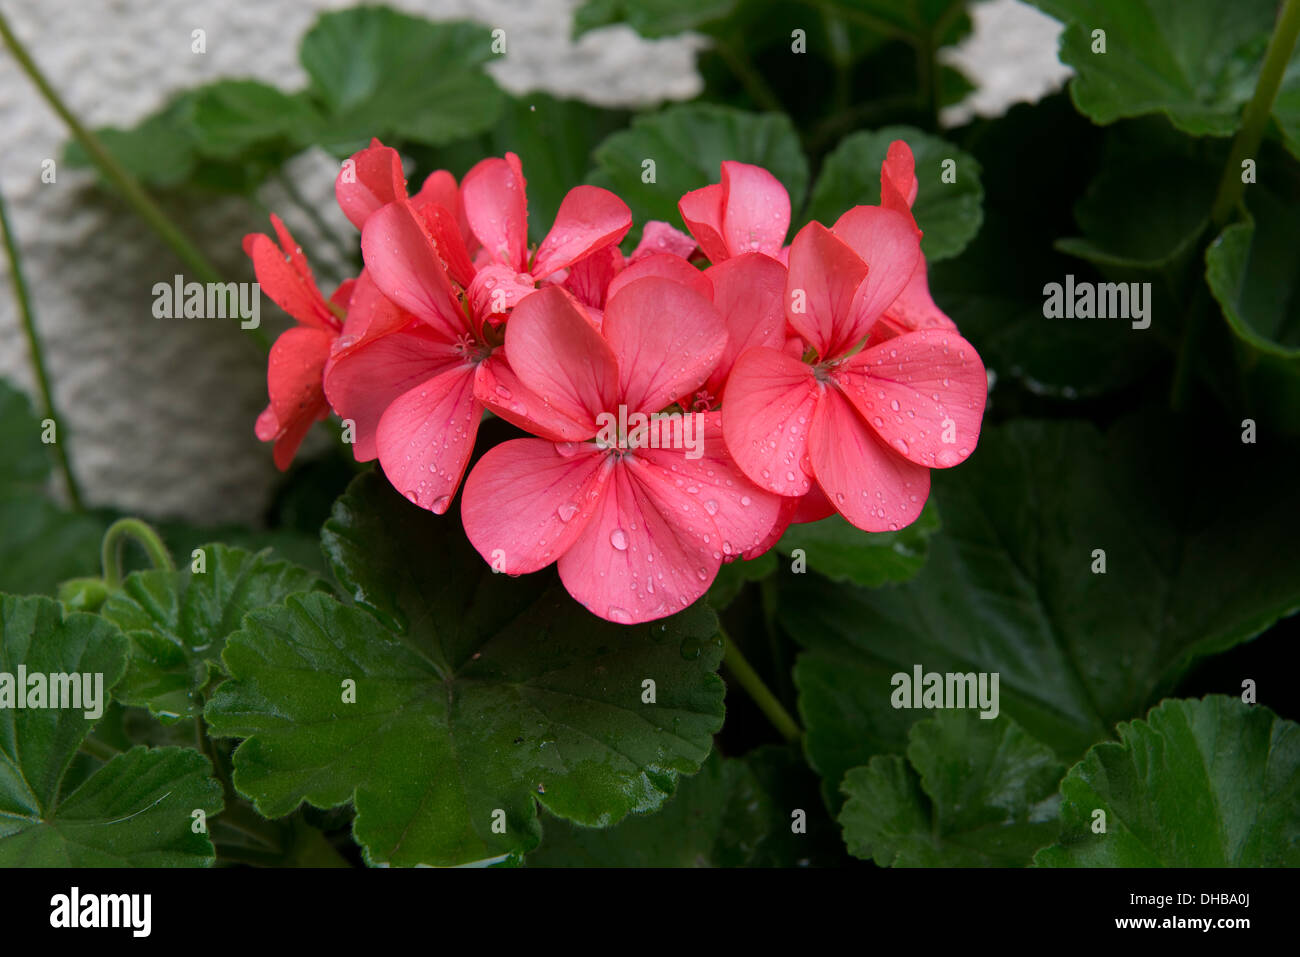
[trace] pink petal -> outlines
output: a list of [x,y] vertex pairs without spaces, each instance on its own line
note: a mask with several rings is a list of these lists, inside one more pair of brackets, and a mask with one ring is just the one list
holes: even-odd
[[611,283],[607,292],[607,299],[629,283],[639,279],[654,276],[673,280],[692,289],[705,299],[712,300],[714,295],[712,283],[704,272],[692,265],[686,260],[677,256],[665,253],[646,256],[629,264]]
[[818,482],[832,504],[850,523],[863,530],[873,532],[896,530],[914,521],[923,507],[929,491],[929,470],[892,453],[862,420],[849,403],[836,389],[826,389],[818,406],[809,440],[810,459]]
[[791,211],[788,192],[774,175],[762,167],[733,161],[725,161],[720,165],[724,197],[723,236],[730,254],[734,256],[749,252],[760,252],[775,256],[779,254],[790,224]]
[[644,224],[641,240],[627,261],[634,263],[648,256],[658,254],[668,254],[687,259],[693,254],[697,245],[693,238],[665,222],[651,220]]
[[355,284],[348,307],[342,333],[334,345],[332,357],[337,360],[375,340],[417,321],[414,316],[400,308],[380,292],[367,270],[363,269]]
[[406,184],[399,155],[396,150],[383,145],[378,139],[372,139],[371,145],[357,152],[344,163],[335,183],[335,193],[339,206],[352,224],[361,231],[368,216],[383,206],[406,198]]
[[428,204],[416,210],[436,248],[450,278],[463,288],[468,287],[475,275],[476,269],[470,257],[460,228],[453,213],[438,204]]
[[557,213],[555,223],[538,248],[532,268],[533,275],[539,280],[595,251],[620,242],[630,229],[632,221],[630,211],[626,204],[610,191],[590,185],[582,185],[569,190]]
[[846,349],[856,345],[880,316],[888,309],[908,283],[921,257],[918,231],[907,214],[872,206],[858,206],[848,211],[837,221],[832,231],[836,237],[848,244],[867,265],[869,275],[856,294],[852,309],[852,323],[838,335],[838,345]]
[[451,342],[470,330],[468,322],[460,307],[432,240],[407,204],[394,202],[369,216],[362,234],[362,251],[368,273],[384,296],[425,322]]
[[717,535],[706,533],[705,543],[714,546],[722,561],[730,561],[764,541],[776,522],[784,499],[757,487],[744,475],[728,453],[722,437],[721,412],[690,413],[682,422],[691,422],[698,453],[690,448],[637,448],[635,456],[657,466],[671,477],[678,494],[689,495],[702,505],[713,521]]
[[333,337],[332,333],[298,325],[281,334],[273,345],[269,356],[267,377],[270,400],[268,407],[258,418],[255,430],[260,440],[275,440],[273,455],[277,468],[286,470],[311,425],[327,416],[329,411],[323,394],[322,375]]
[[407,391],[466,361],[453,344],[447,343],[422,324],[416,323],[407,330],[372,340],[341,355],[336,351],[325,371],[323,389],[337,415],[355,422],[353,452],[357,461],[370,461],[378,456],[376,438],[380,419],[391,403]]
[[630,455],[613,462],[612,472],[599,498],[596,510],[578,538],[558,560],[560,578],[571,595],[596,615],[619,623],[637,623],[661,618],[682,610],[700,597],[716,577],[721,560],[713,557],[715,544],[704,542],[703,535],[717,532],[710,517],[701,504],[677,491],[668,472]]
[[341,323],[329,308],[318,288],[300,248],[280,219],[272,213],[271,220],[280,241],[280,247],[265,234],[249,234],[244,237],[243,248],[252,261],[259,285],[272,301],[300,323],[320,329],[337,330]]
[[901,335],[860,352],[834,371],[831,377],[843,387],[845,396],[894,452],[915,463],[933,468],[955,466],[970,455],[978,441],[987,394],[987,373],[975,349],[960,336],[946,331],[924,330]]
[[483,409],[473,396],[474,368],[466,364],[446,371],[407,391],[392,402],[381,417],[377,431],[378,458],[388,480],[412,502],[437,514],[445,513],[465,471],[474,443]]
[[612,472],[610,456],[589,443],[562,455],[553,443],[539,439],[514,439],[490,449],[476,464],[466,480],[461,506],[462,521],[468,539],[495,570],[511,575],[529,573],[545,567],[567,552],[592,518]]
[[797,500],[797,505],[791,518],[791,524],[799,524],[819,521],[836,513],[835,509],[819,486],[815,484],[810,489],[808,493]]
[[624,266],[623,257],[616,245],[611,245],[580,260],[570,268],[562,286],[586,307],[603,310],[611,285]]
[[277,338],[271,349],[268,361],[267,378],[270,401],[276,418],[282,427],[298,416],[310,414],[312,422],[318,417],[324,398],[322,379],[324,369],[334,337],[331,333],[311,328],[298,326],[288,329]]
[[916,198],[919,186],[915,173],[913,153],[907,143],[902,140],[896,140],[890,143],[881,171],[881,206],[910,216],[910,209]]
[[713,263],[719,263],[729,258],[730,253],[723,235],[723,206],[724,192],[721,184],[713,184],[684,194],[679,201],[678,208],[684,222],[706,257]]
[[618,358],[621,396],[629,411],[655,412],[702,385],[719,361],[727,341],[726,329],[711,302],[690,288],[665,278],[649,277],[627,284],[608,300],[602,327],[603,335]]
[[905,333],[922,329],[936,329],[956,332],[957,326],[934,302],[929,291],[926,262],[922,256],[907,285],[882,316],[872,332],[873,338]]
[[504,358],[503,350],[497,350],[477,366],[475,385],[476,398],[498,416],[526,431],[553,442],[576,442],[591,438],[597,431],[591,422],[576,422],[549,405],[539,396],[522,383]]
[[857,327],[853,310],[855,297],[868,277],[868,266],[852,249],[818,222],[811,222],[799,232],[791,246],[790,263],[784,298],[785,314],[791,326],[811,344],[821,360],[831,359],[846,351],[866,334],[867,327],[853,340]]
[[619,392],[618,364],[613,351],[575,302],[561,287],[552,285],[539,290],[524,299],[515,309],[506,325],[505,357],[520,380],[558,413],[577,422],[590,423],[591,435],[596,433],[595,420],[599,412],[616,409]]
[[512,310],[527,296],[533,293],[536,287],[532,276],[527,273],[517,273],[513,268],[495,262],[479,270],[466,292],[476,323],[480,324],[492,317],[502,318]]
[[821,389],[808,365],[774,349],[756,348],[742,353],[732,370],[723,399],[722,422],[727,449],[744,473],[760,487],[783,496],[800,496],[808,492],[811,484],[806,467],[809,428]]
[[728,333],[728,341],[721,360],[704,386],[711,395],[720,395],[734,362],[743,351],[760,346],[778,347],[784,344],[786,269],[773,259],[761,254],[745,254],[711,267],[706,273],[713,287],[712,301],[722,317]]
[[461,197],[470,228],[493,260],[511,267],[517,272],[527,271],[527,209],[524,180],[518,158],[514,153],[508,153],[505,159],[491,158],[479,162],[465,175],[461,189]]

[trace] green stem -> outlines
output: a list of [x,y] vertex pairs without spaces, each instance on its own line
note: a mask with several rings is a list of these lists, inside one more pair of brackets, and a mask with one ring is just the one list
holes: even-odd
[[107,762],[121,753],[117,748],[93,737],[86,737],[80,746],[81,751],[102,761]]
[[175,571],[175,565],[169,552],[156,532],[140,519],[124,518],[113,523],[104,534],[101,550],[104,583],[111,591],[120,588],[122,580],[122,550],[128,540],[133,540],[145,550],[154,568]]
[[[148,195],[133,176],[116,159],[93,132],[83,125],[69,109],[12,31],[4,15],[0,11],[0,35],[20,66],[50,106],[60,117],[103,174],[119,191],[128,204],[173,250],[182,261],[204,282],[222,282],[222,276],[197,247],[193,245]],[[247,330],[264,351],[269,350],[269,341],[261,328]]]
[[738,647],[724,629],[718,627],[724,643],[724,657],[723,662],[734,677],[785,740],[791,742],[798,741],[802,733],[798,725],[745,658]]
[[80,490],[72,469],[67,448],[67,430],[56,410],[41,343],[36,330],[27,286],[16,239],[9,221],[4,196],[0,193],[0,231],[3,235],[20,320],[28,342],[30,358],[41,397],[45,416],[56,422],[56,428],[63,427],[64,433],[62,439],[56,435],[55,451],[65,482],[69,499],[76,510],[80,512],[83,508]]
[[1242,196],[1245,187],[1241,175],[1242,162],[1256,154],[1269,120],[1274,102],[1300,31],[1300,0],[1286,0],[1270,40],[1254,93],[1243,114],[1242,125],[1236,136],[1212,207],[1211,218],[1217,231],[1227,224]]

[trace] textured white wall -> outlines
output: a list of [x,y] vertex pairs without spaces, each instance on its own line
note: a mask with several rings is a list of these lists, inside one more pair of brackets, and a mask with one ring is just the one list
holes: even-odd
[[[161,320],[152,316],[152,283],[183,271],[178,261],[128,210],[91,188],[92,174],[59,166],[56,184],[41,183],[41,161],[59,157],[67,133],[6,52],[0,52],[0,180],[21,247],[47,360],[78,477],[91,504],[113,504],[146,515],[210,522],[255,519],[263,510],[276,475],[268,449],[253,438],[253,419],[265,403],[264,364],[234,324],[215,320]],[[320,11],[352,5],[346,0],[0,0],[11,25],[76,113],[91,125],[132,125],[177,90],[220,77],[248,76],[294,88],[306,82],[296,59],[297,41]],[[608,105],[632,105],[692,97],[700,89],[690,37],[649,42],[618,26],[569,40],[572,0],[393,0],[392,5],[436,19],[465,17],[508,29],[508,54],[491,68],[498,81],[513,92],[540,90]],[[1006,8],[993,36],[971,39],[989,44],[981,62],[1013,100],[1025,87],[1041,95],[1042,78],[1057,68],[1053,42],[1044,50],[1041,18],[1011,0],[991,0],[989,8]],[[230,199],[171,211],[227,274],[247,270],[238,242],[248,223],[260,221],[242,200]],[[5,265],[0,286],[0,376],[31,390],[33,382]],[[350,229],[332,201],[333,161],[308,153],[290,169],[302,192],[347,236]],[[1034,56],[1006,57],[1006,42],[1019,36]],[[288,207],[272,186],[259,199],[284,215]],[[206,54],[191,53],[191,30],[207,31]],[[308,237],[312,228],[288,213],[290,227]],[[985,97],[980,112],[997,111],[997,96]],[[981,54],[961,66],[980,76]]]

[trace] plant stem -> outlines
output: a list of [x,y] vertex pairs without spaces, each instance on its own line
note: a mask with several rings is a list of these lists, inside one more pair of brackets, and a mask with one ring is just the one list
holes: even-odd
[[1278,91],[1300,31],[1300,0],[1286,0],[1270,40],[1254,93],[1243,114],[1242,124],[1234,140],[1211,211],[1211,218],[1217,231],[1227,224],[1244,191],[1241,173],[1243,160],[1254,157],[1261,142]]
[[122,753],[113,746],[89,736],[81,744],[79,750],[93,757],[106,762]]
[[146,551],[154,568],[175,571],[175,565],[169,552],[155,531],[140,519],[124,518],[113,523],[105,533],[101,548],[101,558],[105,585],[111,590],[120,588],[122,580],[122,549],[127,540],[134,540]]
[[[13,33],[4,15],[0,11],[0,35],[20,66],[50,106],[60,117],[103,174],[119,191],[128,204],[173,250],[182,261],[204,282],[222,282],[220,274],[199,249],[192,244],[143,189],[132,174],[123,167],[93,132],[81,123],[53,88],[20,41]],[[246,329],[265,352],[269,349],[269,343],[262,329]]]
[[72,469],[67,448],[67,430],[56,410],[40,340],[36,330],[27,286],[16,239],[9,221],[4,196],[0,193],[0,231],[3,235],[19,317],[28,342],[30,358],[41,397],[45,416],[64,428],[64,437],[54,442],[56,454],[70,500],[76,511],[82,511],[83,505],[80,490]]
[[798,741],[802,734],[798,725],[748,662],[726,631],[719,624],[719,631],[724,643],[724,657],[723,662],[734,677],[785,740],[789,742]]

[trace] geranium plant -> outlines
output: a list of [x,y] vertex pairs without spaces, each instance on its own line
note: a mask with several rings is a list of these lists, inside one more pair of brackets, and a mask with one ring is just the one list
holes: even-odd
[[[1059,54],[1075,71],[1069,91],[956,127],[938,121],[966,87],[934,54],[970,30],[965,3],[814,2],[653,4],[589,1],[576,11],[578,33],[622,21],[648,36],[689,29],[707,37],[699,99],[634,114],[500,89],[482,68],[496,54],[490,28],[364,7],[322,15],[302,40],[303,90],[230,79],[183,92],[133,129],[73,130],[68,159],[93,166],[200,283],[253,280],[282,316],[245,332],[264,349],[267,406],[248,426],[284,477],[266,524],[219,528],[82,506],[69,434],[53,404],[15,240],[4,219],[11,274],[41,389],[35,407],[11,386],[0,389],[0,865],[513,865],[1246,866],[1299,864],[1300,740],[1296,699],[1278,681],[1300,606],[1300,515],[1295,488],[1300,382],[1293,219],[1300,207],[1300,70],[1293,69],[1300,0],[1219,3],[1195,0],[1141,17],[1123,0],[1036,0],[1065,25]],[[199,204],[212,192],[250,196],[306,149],[332,156],[341,232],[294,190],[269,221],[249,210],[244,276],[223,277],[150,195]],[[70,114],[3,19],[2,37],[47,98]]]

